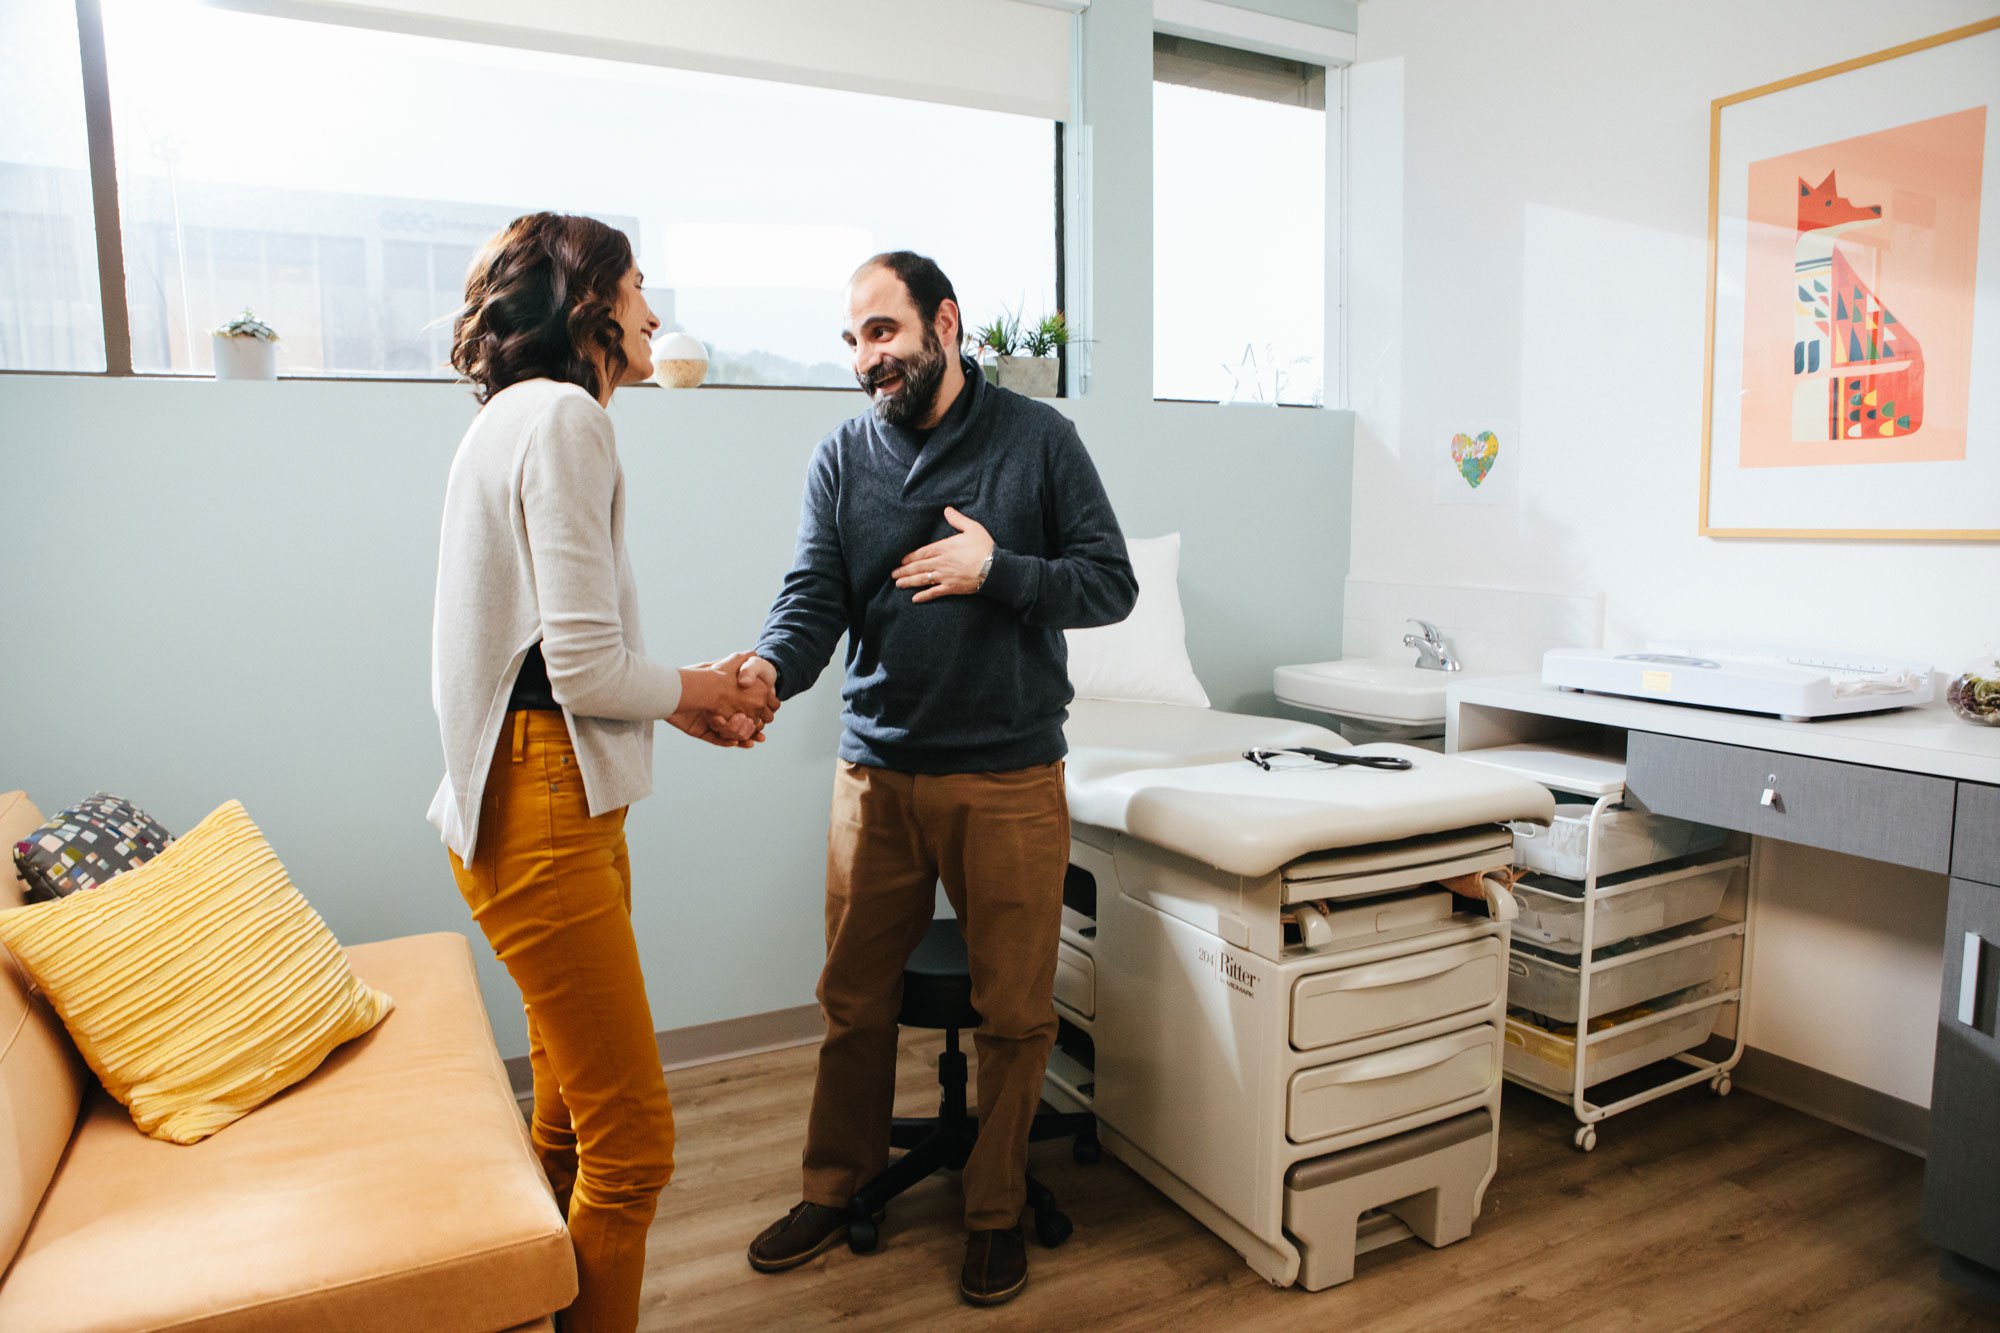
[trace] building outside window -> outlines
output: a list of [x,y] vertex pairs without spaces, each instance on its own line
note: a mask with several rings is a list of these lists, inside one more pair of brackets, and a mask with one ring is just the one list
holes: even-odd
[[[882,249],[912,248],[934,256],[955,280],[972,324],[1006,309],[1056,309],[1055,123],[1036,117],[578,56],[344,27],[153,0],[102,2],[135,371],[206,375],[212,368],[207,331],[249,307],[281,333],[280,373],[448,378],[449,327],[475,247],[512,217],[537,208],[596,215],[630,235],[661,321],[709,345],[711,383],[852,386],[840,335],[844,282],[859,262]],[[0,131],[0,254],[9,257],[0,297],[0,367],[100,371],[104,366],[73,7],[65,0],[8,0],[4,69],[56,70],[67,79],[0,83],[0,106],[74,124],[73,153],[31,149],[51,135]]]

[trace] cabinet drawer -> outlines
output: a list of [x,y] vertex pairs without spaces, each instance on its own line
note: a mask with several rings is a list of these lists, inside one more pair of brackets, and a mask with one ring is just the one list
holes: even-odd
[[1059,942],[1054,994],[1057,1000],[1087,1018],[1094,1018],[1094,963],[1091,957],[1066,942]]
[[[1945,872],[1950,863],[1955,785],[1950,779],[1645,732],[1629,734],[1626,787],[1631,796],[1653,812],[1930,871]],[[1776,794],[1767,805],[1763,798],[1767,788]]]
[[1302,976],[1294,985],[1291,1021],[1291,1044],[1300,1051],[1320,1048],[1489,1006],[1505,987],[1504,945],[1496,936],[1364,965]]
[[1439,1037],[1297,1072],[1290,1081],[1286,1132],[1293,1142],[1303,1143],[1350,1132],[1488,1092],[1499,1077],[1496,1030],[1488,1023]]
[[2000,787],[1960,781],[1957,790],[1957,810],[1954,833],[1952,871],[1954,877],[2000,886]]

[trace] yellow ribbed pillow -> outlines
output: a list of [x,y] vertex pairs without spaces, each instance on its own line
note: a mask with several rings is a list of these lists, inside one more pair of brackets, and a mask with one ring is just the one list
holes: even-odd
[[355,978],[334,936],[291,883],[283,867],[239,802],[222,806],[157,857],[101,886],[57,901],[0,912],[0,936],[56,1010],[90,1067],[146,1134],[176,1143],[194,1144],[310,1074],[339,1044],[368,1031],[390,1011],[392,1000]]

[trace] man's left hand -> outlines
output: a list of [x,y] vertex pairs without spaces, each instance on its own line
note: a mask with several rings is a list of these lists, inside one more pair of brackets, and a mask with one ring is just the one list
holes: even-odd
[[920,588],[913,600],[920,603],[939,597],[975,593],[982,585],[981,571],[996,545],[984,526],[948,506],[944,511],[945,520],[957,530],[956,534],[907,554],[892,575],[898,588]]

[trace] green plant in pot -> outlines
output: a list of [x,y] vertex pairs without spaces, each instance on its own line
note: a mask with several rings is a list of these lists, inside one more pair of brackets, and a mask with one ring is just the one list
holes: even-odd
[[246,308],[241,315],[218,328],[211,330],[216,379],[221,380],[276,380],[275,347],[278,341],[278,333]]
[[973,331],[970,339],[975,355],[992,353],[986,373],[995,384],[1033,397],[1054,397],[1057,391],[1060,368],[1057,353],[1072,340],[1065,317],[1060,311],[1045,316],[1035,324],[1023,326],[1019,312],[1008,312]]

